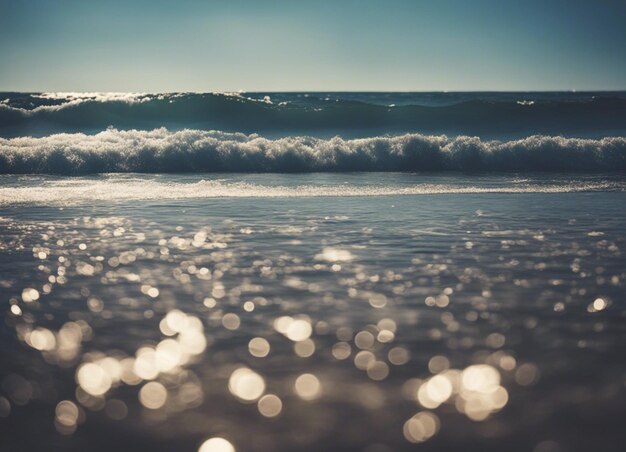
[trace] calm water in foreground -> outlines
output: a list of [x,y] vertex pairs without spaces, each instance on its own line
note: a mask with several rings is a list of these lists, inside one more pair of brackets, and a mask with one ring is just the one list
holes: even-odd
[[5,451],[89,450],[192,451],[361,450],[371,452],[406,450],[567,452],[624,450],[626,410],[626,190],[622,176],[489,176],[386,174],[345,175],[149,176],[137,175],[72,178],[3,176],[0,186],[0,446]]

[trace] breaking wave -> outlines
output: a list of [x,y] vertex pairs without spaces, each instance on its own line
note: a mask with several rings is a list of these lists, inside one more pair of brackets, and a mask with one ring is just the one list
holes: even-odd
[[437,171],[561,171],[626,172],[626,137],[611,137],[596,140],[537,135],[510,141],[489,141],[467,136],[448,137],[444,135],[430,136],[418,134],[409,134],[358,139],[298,137],[270,139],[255,134],[231,133],[216,131],[191,130],[171,131],[161,128],[148,131],[134,130],[125,131],[111,128],[96,134],[56,134],[44,137],[0,138],[0,174],[55,174],[74,175],[96,173],[136,172],[143,173],[202,172],[272,172]]

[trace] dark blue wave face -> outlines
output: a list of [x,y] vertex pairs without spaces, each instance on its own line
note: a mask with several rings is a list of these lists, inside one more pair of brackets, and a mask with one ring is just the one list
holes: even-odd
[[320,102],[341,101],[357,102],[385,106],[449,106],[466,102],[477,101],[496,103],[516,103],[527,104],[531,102],[589,102],[601,98],[613,98],[626,100],[626,91],[585,92],[572,91],[560,92],[482,92],[472,91],[470,92],[316,92],[312,93],[302,92],[276,93],[270,92],[246,93],[245,96],[252,99],[261,100],[268,96],[276,102],[286,102],[304,105],[315,104]]
[[190,93],[135,95],[0,93],[0,137],[46,136],[53,133],[95,133],[107,128],[147,130],[164,127],[170,130],[192,129],[255,133],[274,138],[298,135],[325,137],[337,135],[348,138],[407,133],[469,135],[492,139],[517,139],[539,134],[594,138],[626,135],[626,92],[537,93],[270,93],[194,94]]

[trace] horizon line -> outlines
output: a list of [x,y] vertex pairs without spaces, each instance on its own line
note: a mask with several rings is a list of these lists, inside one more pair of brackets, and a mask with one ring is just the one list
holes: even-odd
[[20,94],[43,93],[117,93],[150,94],[176,94],[180,93],[195,94],[213,94],[236,93],[285,93],[283,94],[296,93],[405,93],[409,94],[432,93],[439,93],[443,94],[454,93],[592,93],[615,92],[626,92],[626,87],[615,89],[557,89],[505,90],[499,89],[491,90],[487,89],[453,90],[342,90],[338,89],[322,90],[248,90],[243,89],[233,90],[221,90],[199,91],[189,90],[175,91],[142,91],[130,90],[126,91],[114,90],[10,90],[0,89],[0,93],[16,93]]

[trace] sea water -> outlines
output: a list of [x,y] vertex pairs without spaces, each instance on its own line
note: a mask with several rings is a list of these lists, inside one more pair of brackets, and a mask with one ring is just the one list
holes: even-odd
[[[347,138],[348,146],[325,136],[225,137],[213,132],[150,128],[87,131],[73,122],[65,134],[9,134],[0,145],[0,260],[0,364],[0,439],[3,450],[198,450],[208,440],[222,437],[205,448],[230,445],[239,451],[296,450],[356,450],[573,451],[621,449],[626,401],[626,257],[626,195],[621,138],[532,135],[529,129],[524,143],[477,136],[479,159],[465,172],[448,143],[469,138],[431,136],[408,130],[382,137]],[[44,126],[43,115],[80,108],[135,108],[127,99],[64,99],[34,113],[21,112],[21,127]],[[517,151],[534,159],[525,171],[502,171],[498,165]],[[333,165],[339,148],[366,168]],[[251,152],[262,170],[276,170],[277,158],[289,173],[250,173]],[[567,152],[587,165],[587,171],[568,171]],[[236,103],[265,109],[269,102],[261,95]],[[167,144],[142,141],[147,133],[166,138]],[[160,169],[167,163],[182,165],[183,174]],[[447,162],[420,169],[429,156]],[[555,102],[537,94],[530,102]],[[309,172],[321,161],[326,172]],[[197,134],[191,142],[175,133]],[[56,119],[44,127],[65,127]],[[584,96],[575,105],[595,102]],[[407,157],[407,148],[421,157]],[[207,165],[194,173],[194,164]]]

